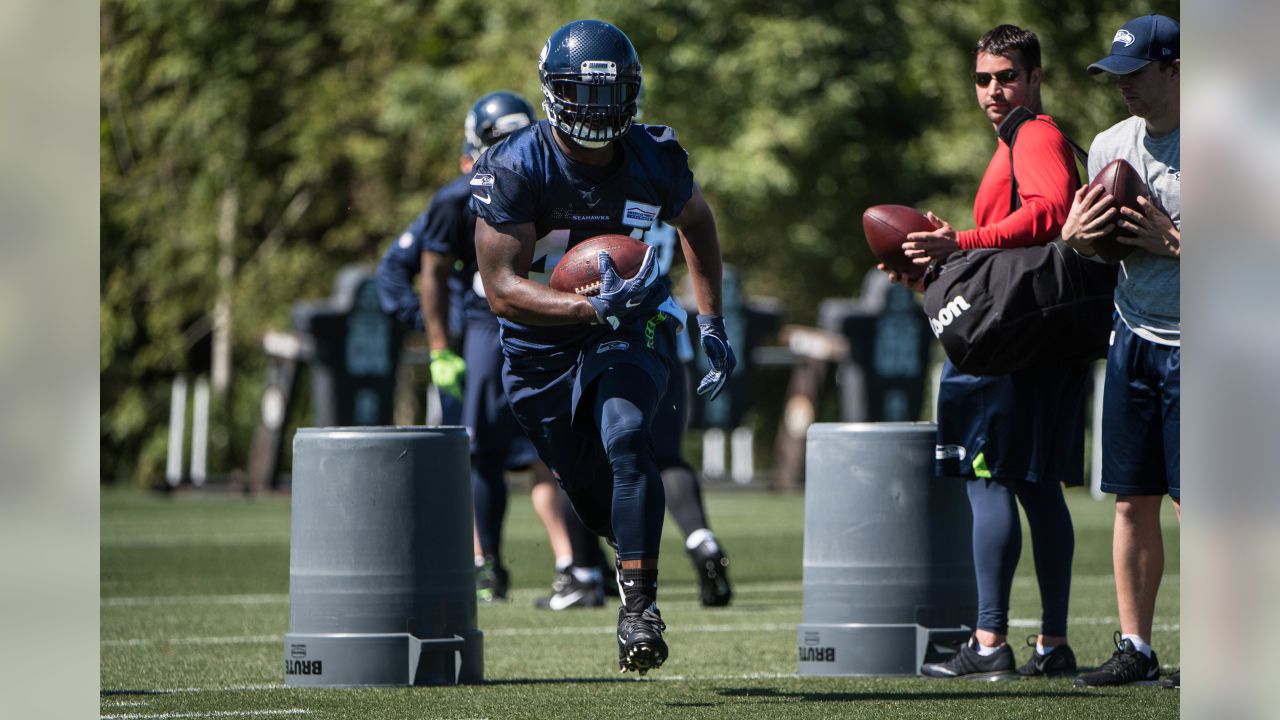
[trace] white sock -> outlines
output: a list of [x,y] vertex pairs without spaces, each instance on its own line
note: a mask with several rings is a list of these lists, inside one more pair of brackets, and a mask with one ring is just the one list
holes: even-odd
[[1044,645],[1039,641],[1037,641],[1036,646],[1036,651],[1039,655],[1043,656],[1048,654],[1054,650],[1058,645]]
[[980,656],[987,657],[995,654],[1002,648],[999,645],[991,647],[986,646],[978,642],[977,644],[977,651]]
[[474,564],[476,568],[482,568],[485,563],[485,559],[483,555],[474,555]]
[[602,574],[599,568],[586,568],[575,566],[571,568],[571,572],[578,581],[584,583],[598,583],[602,582]]
[[718,551],[718,545],[716,542],[714,534],[708,528],[701,528],[690,533],[686,540],[686,549],[691,550],[695,549],[705,541],[709,544],[709,549],[713,552]]
[[568,556],[557,557],[555,561],[555,567],[557,572],[565,572],[572,564],[572,555],[566,555]]
[[1132,642],[1134,648],[1148,658],[1152,657],[1153,651],[1152,647],[1144,640],[1137,635],[1129,634],[1123,634],[1122,640],[1126,639]]

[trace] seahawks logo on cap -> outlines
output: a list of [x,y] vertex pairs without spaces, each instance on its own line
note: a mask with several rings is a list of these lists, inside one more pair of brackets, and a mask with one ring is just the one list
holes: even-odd
[[1113,44],[1119,43],[1127,47],[1133,44],[1135,38],[1133,34],[1127,30],[1122,28],[1115,35],[1113,39]]

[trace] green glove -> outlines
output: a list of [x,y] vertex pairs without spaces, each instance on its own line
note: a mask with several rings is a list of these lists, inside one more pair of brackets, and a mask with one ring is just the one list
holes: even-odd
[[462,383],[466,367],[464,359],[456,354],[452,350],[445,348],[430,351],[430,370],[432,382],[441,392],[448,393],[461,401],[462,395]]

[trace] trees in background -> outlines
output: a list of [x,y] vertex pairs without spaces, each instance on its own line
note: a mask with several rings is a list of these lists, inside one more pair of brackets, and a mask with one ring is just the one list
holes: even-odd
[[336,269],[350,262],[371,262],[457,169],[463,115],[474,98],[493,89],[510,88],[537,102],[536,56],[549,32],[570,19],[593,16],[618,23],[635,42],[646,72],[645,121],[675,126],[719,221],[726,258],[742,269],[750,291],[783,297],[791,321],[812,322],[820,298],[858,294],[862,276],[874,264],[861,235],[861,210],[888,201],[933,209],[960,227],[970,226],[971,199],[995,139],[976,107],[968,77],[972,44],[987,27],[1008,21],[1037,31],[1044,46],[1047,110],[1081,143],[1126,114],[1115,90],[1083,70],[1105,52],[1114,29],[1141,11],[1177,15],[1176,2],[1156,2],[1128,9],[1091,1],[1066,8],[1022,0],[939,3],[917,0],[818,3],[691,0],[442,2],[379,0],[333,3],[299,0],[227,0],[223,2],[104,0],[101,7],[101,421],[103,478],[155,479],[163,465],[169,382],[176,372],[214,371],[219,346],[229,349],[225,394],[215,396],[215,472],[243,465],[262,387],[262,332],[285,327],[292,302],[328,296]]

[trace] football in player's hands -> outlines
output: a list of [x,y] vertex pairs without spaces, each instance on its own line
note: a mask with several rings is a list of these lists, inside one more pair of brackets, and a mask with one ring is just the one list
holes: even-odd
[[552,271],[549,283],[551,288],[564,292],[570,292],[589,297],[599,293],[601,285],[599,252],[603,251],[608,253],[620,277],[626,279],[633,278],[642,265],[649,246],[642,241],[625,235],[607,234],[590,238],[571,246]]
[[927,266],[913,263],[904,253],[902,247],[909,233],[934,231],[938,227],[923,213],[909,206],[887,204],[870,207],[862,215],[864,233],[869,246],[875,256],[890,269],[902,274],[913,280],[925,273]]
[[[1110,194],[1114,200],[1113,204],[1117,211],[1122,207],[1127,207],[1141,213],[1142,209],[1138,202],[1138,197],[1148,197],[1146,183],[1132,165],[1121,157],[1111,162],[1100,171],[1089,184],[1090,188],[1102,185],[1105,194]],[[1109,263],[1115,263],[1121,261],[1133,251],[1134,246],[1118,242],[1117,237],[1133,237],[1132,234],[1119,227],[1119,222],[1124,217],[1119,215],[1115,219],[1117,223],[1115,230],[1105,236],[1094,241],[1093,248],[1098,256]]]

